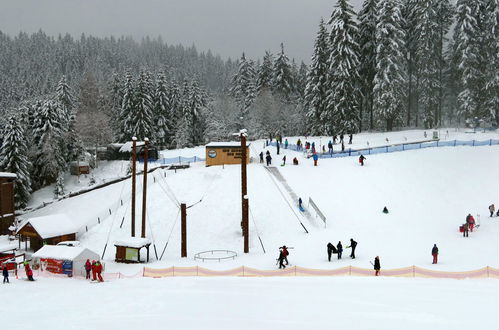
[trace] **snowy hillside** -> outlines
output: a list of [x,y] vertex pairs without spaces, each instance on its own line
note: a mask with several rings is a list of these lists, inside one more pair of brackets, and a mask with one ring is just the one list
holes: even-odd
[[[242,238],[240,232],[240,170],[238,166],[206,167],[202,164],[195,164],[189,169],[178,172],[158,170],[149,176],[147,236],[155,241],[159,257],[167,241],[168,245],[161,262],[152,261],[155,268],[170,265],[195,265],[200,263],[193,260],[194,253],[214,249],[226,249],[235,251],[240,255],[233,261],[211,264],[210,268],[228,268],[243,265],[267,269],[274,268],[278,247],[284,244],[293,247],[289,258],[292,264],[315,268],[342,267],[348,265],[368,268],[373,257],[379,254],[384,268],[394,268],[415,265],[441,270],[454,270],[459,271],[499,265],[495,257],[499,252],[495,239],[499,233],[499,220],[487,217],[487,207],[492,203],[499,203],[496,183],[499,179],[496,169],[499,159],[499,146],[486,147],[437,148],[368,156],[365,167],[360,167],[355,156],[339,159],[320,159],[318,168],[298,153],[286,149],[288,164],[295,155],[301,161],[299,166],[276,166],[288,184],[306,203],[311,196],[327,218],[327,229],[319,218],[310,220],[298,211],[295,203],[280,184],[258,163],[249,164],[248,170],[251,217],[250,255],[242,255]],[[82,227],[87,226],[89,231],[79,237],[83,244],[101,254],[107,241],[108,245],[104,259],[109,270],[119,270],[129,273],[134,273],[137,267],[114,264],[114,241],[130,236],[130,179],[100,190],[56,203],[34,212],[32,216],[68,212]],[[341,241],[346,247],[350,238],[358,240],[357,259],[351,260],[346,249],[343,260],[327,263],[326,244]],[[180,222],[177,201],[192,205],[202,201],[188,210],[188,259],[180,259]],[[465,240],[457,230],[468,213],[480,214],[480,227]],[[430,251],[435,242],[440,248],[440,263],[432,266]],[[141,186],[142,177],[139,177],[137,200],[137,224],[140,224]],[[269,147],[276,163],[280,164],[281,156],[275,155],[275,148]],[[261,141],[253,143],[252,154],[260,150]],[[494,132],[478,136],[483,139],[498,134]],[[412,139],[421,133],[404,132]],[[355,137],[359,144],[365,144],[364,137]],[[381,213],[384,206],[388,207],[390,214]],[[267,253],[263,252],[258,236],[259,235]],[[376,135],[365,135],[371,140],[376,140]],[[300,221],[310,233],[305,233]]]

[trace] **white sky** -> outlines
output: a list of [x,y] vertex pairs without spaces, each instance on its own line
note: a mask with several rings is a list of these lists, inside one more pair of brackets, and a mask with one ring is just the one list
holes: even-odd
[[[21,31],[34,32],[41,29],[52,36],[67,32],[77,37],[83,32],[96,36],[131,36],[138,39],[146,35],[154,37],[161,35],[168,44],[196,45],[199,50],[210,50],[225,57],[237,58],[244,51],[252,58],[262,57],[266,48],[276,53],[281,42],[285,42],[285,51],[291,57],[308,62],[321,16],[328,19],[336,0],[331,0],[0,0],[0,30],[13,36]],[[360,6],[362,0],[351,0],[354,5]]]

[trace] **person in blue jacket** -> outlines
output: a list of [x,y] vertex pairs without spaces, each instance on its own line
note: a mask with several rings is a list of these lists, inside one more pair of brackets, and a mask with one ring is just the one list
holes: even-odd
[[317,165],[318,158],[319,158],[317,153],[314,153],[313,156],[314,166],[318,166]]

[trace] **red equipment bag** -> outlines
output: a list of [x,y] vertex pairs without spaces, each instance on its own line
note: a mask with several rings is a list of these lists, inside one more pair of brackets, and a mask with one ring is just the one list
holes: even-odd
[[462,225],[459,227],[459,230],[462,234],[464,231],[464,226]]

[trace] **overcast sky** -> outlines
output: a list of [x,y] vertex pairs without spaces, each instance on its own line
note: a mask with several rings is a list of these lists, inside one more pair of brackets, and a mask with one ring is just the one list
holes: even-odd
[[[57,35],[66,32],[78,37],[82,33],[98,36],[131,36],[139,40],[145,35],[160,36],[169,44],[197,45],[198,50],[209,50],[224,57],[239,57],[244,50],[251,58],[261,57],[266,49],[276,52],[281,42],[285,43],[285,51],[291,57],[308,62],[321,16],[328,19],[336,1],[332,0],[0,0],[0,30],[13,36],[21,31],[34,32],[40,29],[51,35]],[[363,0],[351,0],[357,7]]]

